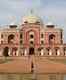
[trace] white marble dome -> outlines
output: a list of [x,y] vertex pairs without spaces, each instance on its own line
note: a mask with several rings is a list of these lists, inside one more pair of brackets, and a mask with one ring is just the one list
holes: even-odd
[[39,17],[31,15],[23,17],[22,22],[22,24],[27,23],[34,23],[39,22],[40,24],[41,21]]

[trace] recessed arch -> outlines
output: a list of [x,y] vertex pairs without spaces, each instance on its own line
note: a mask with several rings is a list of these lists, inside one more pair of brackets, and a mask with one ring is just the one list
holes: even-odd
[[8,43],[14,43],[12,41],[14,38],[15,37],[14,34],[10,34],[8,37]]
[[49,37],[49,44],[54,44],[55,42],[55,35],[54,34],[50,34]]

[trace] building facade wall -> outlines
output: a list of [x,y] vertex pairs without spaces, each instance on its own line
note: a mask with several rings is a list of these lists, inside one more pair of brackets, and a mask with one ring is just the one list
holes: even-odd
[[[45,25],[37,24],[24,24],[20,26],[21,28],[17,30],[17,28],[14,28],[4,29],[0,31],[0,43],[1,43],[0,45],[3,50],[4,50],[5,46],[6,47],[10,48],[10,52],[11,50],[14,51],[15,49],[15,47],[18,54],[18,56],[26,54],[27,55],[29,55],[30,51],[30,48],[33,47],[34,49],[35,56],[36,55],[42,55],[49,56],[47,55],[54,56],[61,56],[59,55],[64,56],[65,54],[65,50],[66,50],[64,45],[63,43],[63,39],[62,30],[54,27],[46,27]],[[10,43],[8,42],[9,40],[10,38]],[[22,35],[22,38],[19,36]],[[9,39],[10,34],[11,36]],[[31,37],[32,35],[32,39]]]

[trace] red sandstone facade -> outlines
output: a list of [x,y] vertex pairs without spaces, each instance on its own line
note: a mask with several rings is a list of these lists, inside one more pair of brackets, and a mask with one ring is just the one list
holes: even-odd
[[[32,55],[36,55],[40,56],[38,55],[45,56],[66,56],[66,52],[65,49],[66,51],[66,46],[63,42],[63,30],[58,28],[53,24],[48,24],[46,25],[41,22],[39,18],[34,16],[29,16],[31,17],[27,17],[23,19],[22,24],[18,26],[16,25],[9,25],[9,28],[3,29],[0,31],[1,36],[0,39],[0,51],[1,49],[0,54],[0,56],[6,55],[5,54],[4,52],[6,51],[8,53],[5,53],[9,56],[20,56],[25,55],[23,56]],[[16,28],[19,27],[19,29]]]

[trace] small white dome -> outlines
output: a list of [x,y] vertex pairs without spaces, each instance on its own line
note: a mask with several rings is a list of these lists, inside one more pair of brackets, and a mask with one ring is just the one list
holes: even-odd
[[47,22],[49,23],[45,26],[48,28],[54,28],[56,26],[51,22]]
[[15,23],[13,22],[11,23],[9,24],[11,25],[15,25]]
[[51,22],[48,22],[47,25],[55,25]]

